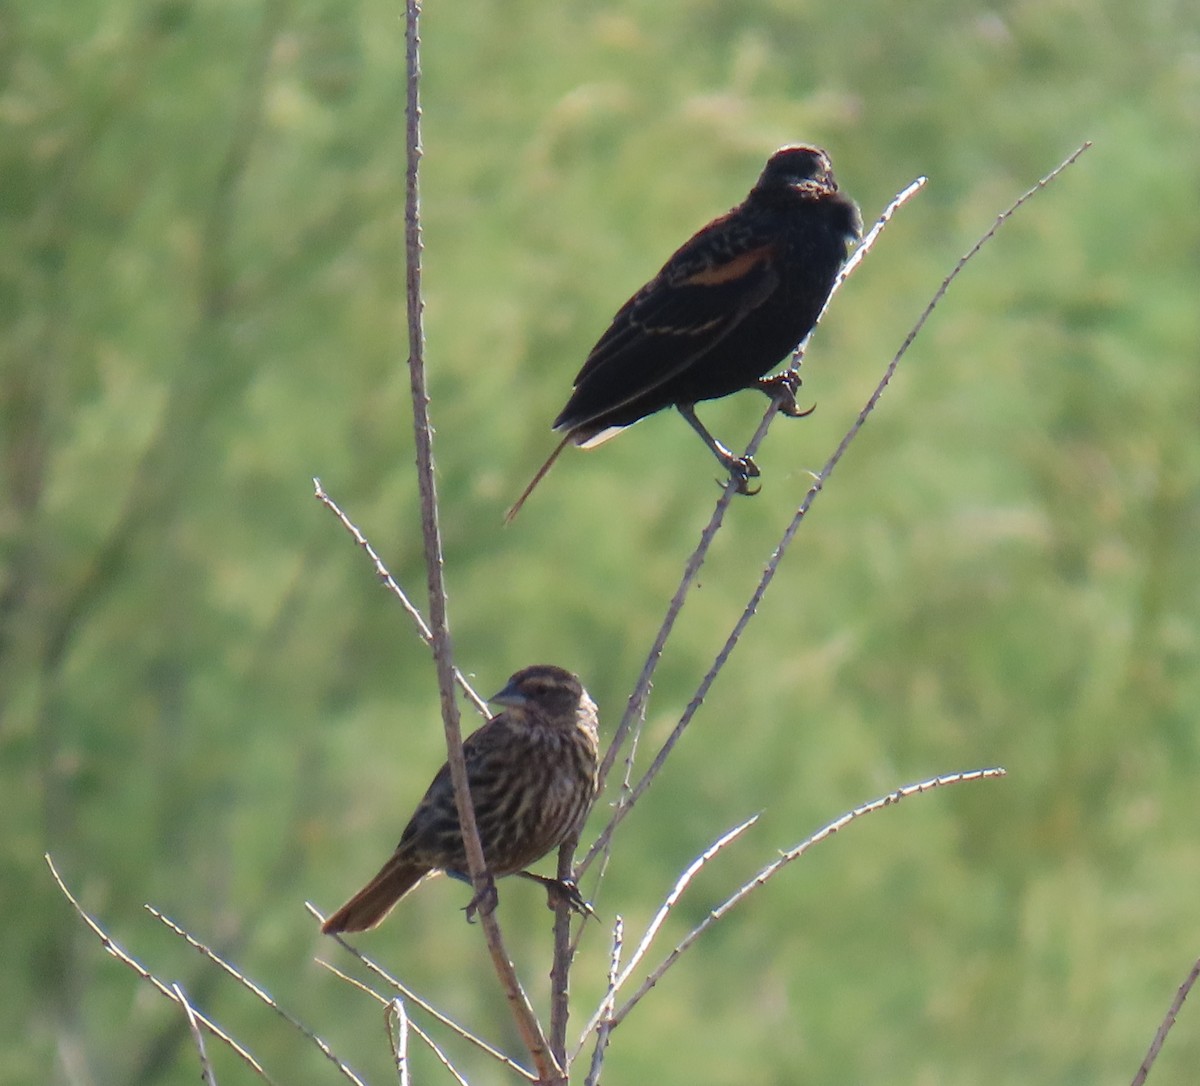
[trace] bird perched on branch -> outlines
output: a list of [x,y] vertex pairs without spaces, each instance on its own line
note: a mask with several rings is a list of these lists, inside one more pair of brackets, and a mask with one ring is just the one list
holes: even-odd
[[[579,911],[589,911],[575,887],[522,870],[565,841],[576,837],[596,796],[598,760],[598,709],[576,676],[557,666],[539,665],[519,670],[491,700],[505,709],[464,740],[463,750],[479,836],[488,873],[495,878],[518,873],[548,886],[552,902],[563,897]],[[374,878],[322,924],[323,933],[363,931],[375,927],[424,876],[439,870],[470,883],[470,879],[448,762],[441,767],[403,832],[395,851]],[[493,889],[491,902],[468,905],[469,919],[477,907],[487,912],[496,903]]]
[[793,393],[798,385],[793,373],[762,381],[763,375],[784,358],[811,332],[853,244],[862,234],[857,204],[840,193],[826,152],[813,146],[786,146],[773,154],[744,202],[698,231],[618,312],[575,378],[573,393],[551,427],[564,437],[505,516],[510,521],[568,444],[591,448],[645,417],[674,405],[727,470],[739,477],[739,491],[750,494],[745,482],[759,473],[752,460],[735,456],[710,434],[695,414],[694,404],[755,386],[778,400],[784,413],[800,416]]

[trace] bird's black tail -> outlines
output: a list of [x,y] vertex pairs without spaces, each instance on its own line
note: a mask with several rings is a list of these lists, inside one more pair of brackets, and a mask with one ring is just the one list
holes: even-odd
[[560,442],[543,465],[539,469],[522,493],[505,514],[505,524],[511,523],[531,493],[547,473],[563,450],[572,441],[573,435],[569,432]]

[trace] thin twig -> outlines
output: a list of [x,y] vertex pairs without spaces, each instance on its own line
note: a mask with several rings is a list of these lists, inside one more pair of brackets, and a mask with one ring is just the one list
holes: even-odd
[[[453,1065],[439,1045],[415,1022],[409,1018],[409,1025],[412,1032],[433,1052],[436,1057],[462,1086],[469,1086],[465,1078]],[[392,1001],[379,994],[362,982],[350,976],[330,963],[320,959],[315,959],[316,963],[343,981],[374,999],[386,1009]],[[531,1081],[533,1076],[528,1076]]]
[[1132,1081],[1131,1086],[1143,1086],[1150,1070],[1156,1060],[1168,1034],[1173,1027],[1184,1002],[1200,975],[1200,960],[1196,960],[1189,974],[1177,992],[1163,1020],[1137,1073]]
[[289,1013],[281,1008],[272,996],[235,967],[156,908],[148,904],[143,907],[151,915],[233,978],[292,1027],[306,1037],[345,1077],[358,1086],[366,1086],[351,1068],[335,1054],[327,1043],[314,1032]]
[[[630,731],[642,717],[658,663],[692,585],[705,559],[736,489],[735,480],[731,480],[722,493],[695,549],[687,560],[680,582],[669,604],[663,620],[601,764],[600,773],[601,789]],[[825,309],[853,269],[858,267],[896,211],[924,186],[925,178],[918,178],[891,201],[837,277]],[[580,873],[587,870],[599,850],[603,848],[622,816],[627,803],[623,797],[613,821],[608,824],[586,853],[578,868]],[[772,400],[745,451],[745,456],[752,456],[757,450],[778,410],[778,403]],[[811,334],[796,350],[791,368],[795,368]]]
[[405,27],[406,55],[406,171],[405,226],[406,300],[409,338],[409,369],[415,443],[416,466],[429,597],[429,619],[451,778],[463,841],[476,899],[483,903],[479,915],[493,966],[507,998],[516,1027],[544,1084],[560,1082],[564,1077],[548,1046],[541,1027],[504,948],[501,931],[493,909],[495,888],[486,866],[476,824],[463,753],[459,714],[454,692],[456,682],[443,573],[443,559],[433,461],[432,429],[425,369],[421,267],[422,240],[419,197],[420,131],[420,0],[407,0]]
[[409,1019],[402,999],[397,997],[389,1002],[385,1016],[385,1022],[394,1059],[398,1074],[399,1086],[409,1086],[410,1080],[408,1061],[408,1047]]
[[202,1031],[195,1011],[188,999],[180,983],[176,982],[171,987],[184,1011],[192,1037],[197,1049],[201,1070],[202,1081],[209,1086],[218,1086],[207,1054]]
[[[1092,144],[1084,143],[1063,162],[1023,194],[1007,209],[998,216],[992,225],[959,260],[937,289],[888,365],[876,387],[805,495],[775,549],[749,601],[675,727],[636,786],[616,806],[612,816],[588,851],[579,867],[584,870],[596,852],[605,847],[612,834],[658,774],[674,746],[688,726],[757,610],[800,526],[812,505],[889,385],[901,361],[951,284],[983,246],[1018,209],[1078,159]],[[865,241],[874,236],[898,204],[921,186],[919,180],[899,195]]]
[[617,980],[617,989],[622,988],[634,970],[644,957],[665,920],[684,892],[702,868],[722,850],[733,842],[759,820],[759,814],[755,814],[722,835],[690,864],[680,876],[647,928],[642,939]]
[[[632,730],[624,759],[621,785],[617,804],[624,802],[631,792],[633,772],[642,731],[640,726]],[[593,897],[597,899],[612,857],[612,836],[610,835],[600,854],[600,862],[595,881],[595,891]],[[579,930],[582,936],[583,925]]]
[[461,1086],[470,1086],[466,1078],[453,1064],[444,1050],[422,1029],[415,1023],[410,1021],[410,1026],[412,1030],[418,1037],[432,1052],[438,1060]]
[[585,1081],[585,1086],[598,1086],[604,1055],[608,1047],[611,1030],[610,1020],[615,1003],[621,952],[623,941],[623,921],[619,914],[614,922],[612,944],[606,990],[599,1008],[599,1026],[589,1072]]
[[[514,1061],[493,1045],[479,1037],[439,1010],[339,935],[334,934],[335,941],[372,973],[399,994],[410,1004],[415,1005],[462,1038],[528,1081],[535,1083],[537,1076]],[[347,977],[329,963],[317,958],[319,964],[373,995],[383,1003],[388,1002],[368,987]],[[320,923],[326,918],[310,903],[306,903],[306,908]]]
[[651,972],[635,993],[612,1015],[611,1028],[615,1029],[633,1008],[657,983],[667,971],[702,934],[786,866],[817,844],[832,836],[855,820],[895,804],[910,796],[924,793],[943,786],[1006,776],[1004,768],[991,768],[940,776],[900,788],[884,796],[855,808],[828,824],[796,846],[780,854],[779,858],[762,868],[758,873],[715,909],[675,947],[659,966]]
[[[681,874],[648,926],[632,956],[612,985],[613,994],[621,989],[646,954],[670,912],[698,873],[722,850],[733,842],[758,821],[760,814],[755,814],[725,833],[699,855]],[[612,1014],[611,1002],[607,994],[582,1033],[576,1052],[582,1049],[588,1035],[605,1021],[605,1017]],[[609,1001],[610,1005],[606,1008],[605,1001]]]
[[[425,645],[432,648],[433,636],[423,616],[387,568],[365,535],[349,518],[325,490],[319,478],[313,477],[314,495],[338,520],[372,562],[376,575],[383,585],[397,599],[416,627],[419,636]],[[478,695],[461,671],[454,668],[455,680],[480,714],[487,718],[491,716],[486,701]]]
[[[552,1054],[565,1075],[569,1075],[570,1068],[566,1053],[566,1035],[569,1016],[569,979],[574,950],[571,938],[571,922],[574,914],[565,896],[561,896],[556,906],[553,930],[553,952],[550,976],[550,1014],[548,1039]],[[561,881],[573,878],[576,840],[564,841],[558,850],[556,876]],[[585,915],[580,921],[579,929],[581,933],[587,919]]]
[[[84,909],[66,886],[49,854],[44,854],[45,861],[57,886],[80,918],[99,939],[105,951],[131,969],[142,979],[149,983],[164,996],[173,1002],[180,1004],[180,996],[122,949]],[[254,1057],[239,1043],[200,1011],[192,1009],[196,1020],[215,1037],[222,1041],[257,1074],[268,1083],[273,1081]]]

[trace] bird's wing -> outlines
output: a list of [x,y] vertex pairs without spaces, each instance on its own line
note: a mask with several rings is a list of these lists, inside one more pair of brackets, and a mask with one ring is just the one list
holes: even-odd
[[[438,771],[403,832],[398,848],[409,847],[421,855],[462,851],[461,833],[449,764],[445,762]],[[486,723],[464,740],[463,747],[468,779],[474,802],[490,788],[495,788],[497,750],[504,745],[504,725],[502,716]]]
[[576,393],[556,424],[557,429],[574,428],[644,395],[685,370],[692,362],[715,345],[770,296],[779,283],[776,240],[756,230],[737,228],[726,216],[696,235],[670,259],[659,273],[623,306],[587,358],[575,381]]

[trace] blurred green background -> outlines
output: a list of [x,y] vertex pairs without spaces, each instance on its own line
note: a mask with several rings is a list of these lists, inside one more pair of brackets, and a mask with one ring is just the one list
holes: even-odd
[[[612,728],[716,493],[711,460],[678,418],[654,417],[595,454],[567,453],[511,529],[501,514],[553,443],[548,430],[579,364],[617,306],[700,224],[742,198],[771,149],[798,139],[823,144],[868,221],[915,175],[931,177],[837,300],[809,350],[802,398],[820,407],[805,423],[777,422],[761,454],[762,495],[736,502],[659,670],[641,756],[670,729],[739,611],[790,514],[944,274],[1010,201],[1087,138],[1096,147],[1013,220],[952,288],[806,524],[745,639],[649,798],[624,825],[596,906],[607,923],[621,913],[631,945],[681,868],[726,827],[759,809],[762,823],[700,878],[664,931],[662,952],[757,866],[854,804],[935,773],[1002,763],[1009,779],[940,791],[859,823],[784,873],[697,946],[613,1036],[608,1082],[1128,1083],[1200,944],[1200,562],[1200,8],[1180,2],[857,2],[431,2],[423,24],[427,335],[451,611],[459,664],[490,694],[519,666],[545,659],[580,671]],[[40,856],[50,849],[82,900],[130,950],[248,1043],[279,1083],[342,1081],[316,1052],[140,910],[148,900],[233,958],[374,1083],[393,1080],[378,1006],[312,964],[316,954],[353,965],[315,932],[303,901],[331,910],[381,862],[444,752],[431,659],[348,537],[310,495],[318,474],[419,602],[424,599],[403,325],[403,29],[399,4],[325,0],[0,3],[0,910],[0,1083],[195,1083],[199,1070],[180,1014],[103,953],[53,888]],[[445,1008],[517,1052],[461,886],[438,880],[360,943]],[[549,919],[536,886],[505,884],[501,911],[522,976],[544,1006]],[[1192,1083],[1200,1060],[1200,1017],[1187,1006],[1150,1082]],[[591,927],[574,977],[578,1024],[601,991],[608,937]],[[747,394],[701,409],[718,435],[744,444],[764,404]],[[511,1080],[450,1044],[475,1083]],[[222,1083],[251,1075],[211,1044]],[[419,1052],[417,1082],[448,1080]]]

